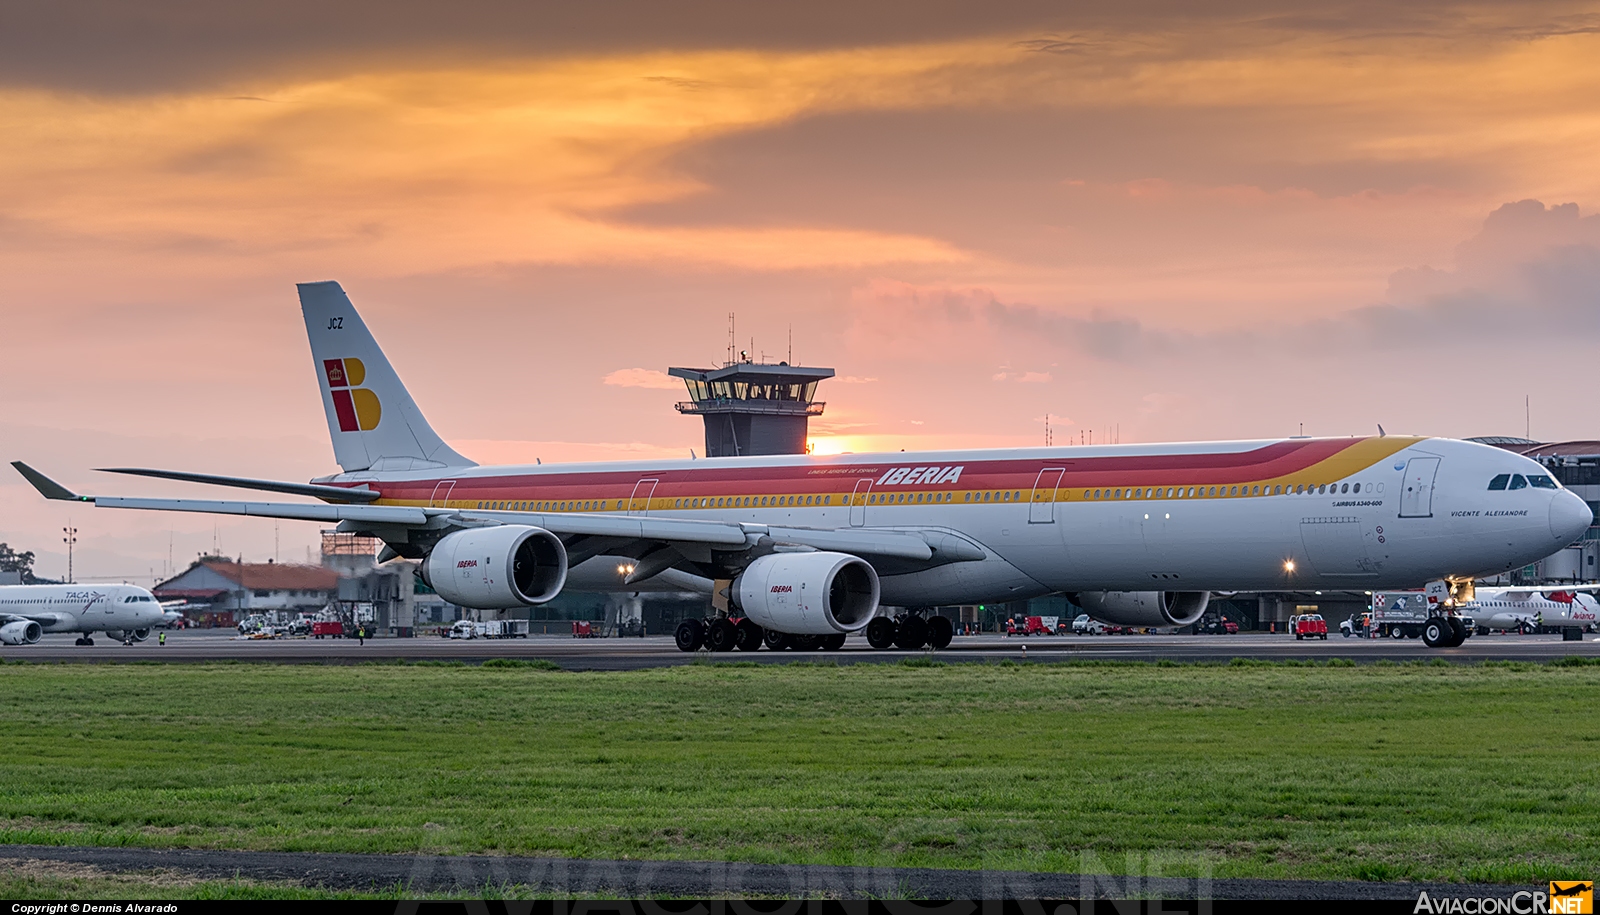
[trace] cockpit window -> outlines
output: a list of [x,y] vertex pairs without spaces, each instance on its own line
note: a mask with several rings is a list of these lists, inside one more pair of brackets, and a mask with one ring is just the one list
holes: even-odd
[[1533,488],[1554,489],[1558,488],[1557,484],[1550,476],[1544,475],[1531,475],[1527,478],[1529,483]]
[[1490,481],[1488,486],[1488,490],[1493,491],[1502,491],[1506,489],[1511,474],[1499,474]]
[[1527,487],[1528,483],[1522,474],[1515,474],[1512,477],[1509,487],[1510,490],[1518,490]]

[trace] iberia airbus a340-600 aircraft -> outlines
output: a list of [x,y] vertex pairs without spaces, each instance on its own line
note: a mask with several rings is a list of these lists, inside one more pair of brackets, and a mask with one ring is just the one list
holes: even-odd
[[[1589,507],[1531,460],[1493,447],[1447,439],[1400,436],[813,456],[805,455],[566,465],[480,466],[449,447],[428,424],[339,284],[321,281],[298,288],[339,472],[304,484],[126,467],[119,472],[313,497],[325,504],[78,496],[19,461],[17,467],[46,497],[93,502],[97,507],[200,512],[319,521],[384,540],[382,557],[420,560],[419,575],[445,599],[468,608],[511,609],[547,602],[568,586],[582,590],[697,589],[711,595],[711,615],[683,623],[675,634],[680,648],[841,647],[846,635],[863,630],[874,647],[948,645],[951,625],[923,608],[1067,593],[1098,618],[1133,626],[1181,626],[1199,619],[1213,590],[1398,588],[1496,573],[1546,557],[1579,537],[1592,520]],[[1539,483],[1517,491],[1493,490],[1491,479],[1516,472]]]

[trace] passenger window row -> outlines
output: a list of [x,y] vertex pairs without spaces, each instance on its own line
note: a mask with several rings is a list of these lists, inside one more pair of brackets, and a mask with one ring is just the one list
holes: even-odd
[[[749,507],[807,506],[823,506],[832,504],[832,495],[815,496],[709,497],[673,500],[673,508]],[[591,511],[622,510],[627,507],[628,499],[611,500],[581,500],[528,502],[518,501],[502,501],[478,502],[478,508],[490,510],[533,511]],[[650,500],[638,499],[641,504]]]
[[1384,492],[1384,483],[1347,482],[1331,484],[1301,484],[1180,487],[1144,487],[1083,490],[1084,500],[1121,499],[1173,499],[1311,494],[1315,495]]

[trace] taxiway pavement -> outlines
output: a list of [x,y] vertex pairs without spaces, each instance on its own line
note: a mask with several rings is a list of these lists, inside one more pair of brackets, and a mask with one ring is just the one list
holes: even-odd
[[[74,635],[48,635],[34,645],[0,647],[0,660],[91,662],[162,661],[172,662],[249,661],[280,663],[354,663],[377,660],[482,662],[491,658],[544,659],[574,670],[625,670],[685,664],[697,660],[774,663],[827,659],[841,664],[887,662],[925,655],[926,651],[875,651],[856,635],[839,651],[679,652],[669,636],[580,639],[554,635],[512,639],[451,640],[435,637],[367,639],[363,645],[354,639],[243,639],[230,630],[183,630],[169,632],[166,645],[159,645],[156,636],[132,646],[101,637],[93,647],[73,645]],[[1282,634],[1243,633],[1235,635],[1135,635],[1006,637],[997,635],[959,636],[949,648],[931,653],[939,660],[952,663],[968,662],[1093,660],[1223,662],[1236,658],[1266,660],[1349,659],[1360,663],[1439,659],[1458,662],[1493,660],[1547,661],[1568,656],[1600,657],[1600,637],[1588,633],[1581,642],[1563,641],[1560,635],[1477,635],[1457,649],[1430,649],[1419,640],[1342,638],[1336,635],[1325,641],[1299,641]]]
[[1435,897],[1508,897],[1525,886],[1096,875],[1007,871],[752,864],[732,862],[605,860],[479,856],[394,855],[66,846],[0,845],[0,865],[55,862],[87,865],[111,872],[167,870],[214,880],[249,879],[346,890],[389,890],[398,885],[415,892],[482,892],[487,887],[521,886],[556,895],[614,895],[624,898],[679,897],[695,898],[782,897],[973,899],[1012,898],[1114,898],[1328,900],[1416,900],[1421,890]]

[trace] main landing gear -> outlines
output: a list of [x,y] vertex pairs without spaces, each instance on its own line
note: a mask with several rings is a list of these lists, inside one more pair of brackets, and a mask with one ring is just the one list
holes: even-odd
[[75,646],[94,646],[94,640],[90,637],[86,636],[82,636],[75,640]]
[[691,619],[682,621],[674,631],[675,643],[680,651],[691,652],[704,647],[714,651],[757,651],[764,645],[771,650],[818,650],[833,651],[844,647],[845,634],[819,635],[804,635],[788,634],[765,629],[747,618],[734,620],[725,616],[706,619]]
[[875,649],[884,650],[895,647],[907,650],[915,650],[925,646],[935,649],[944,649],[953,641],[954,628],[949,619],[938,615],[925,616],[926,611],[920,608],[909,610],[893,618],[879,617],[872,619],[866,630],[869,644]]

